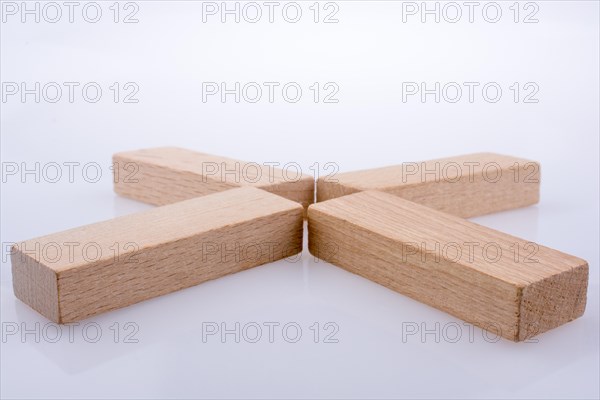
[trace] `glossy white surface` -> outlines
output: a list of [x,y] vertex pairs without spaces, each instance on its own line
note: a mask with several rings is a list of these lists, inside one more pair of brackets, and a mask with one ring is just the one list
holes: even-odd
[[[482,398],[599,398],[598,244],[599,240],[599,158],[598,3],[594,1],[540,1],[537,24],[512,23],[511,2],[501,2],[503,19],[494,25],[476,16],[475,23],[419,22],[418,18],[402,22],[402,2],[338,2],[337,24],[312,23],[311,3],[302,3],[303,19],[294,25],[276,17],[275,23],[221,23],[213,17],[202,23],[202,2],[138,2],[137,24],[112,23],[111,2],[101,3],[103,18],[94,25],[76,18],[75,23],[22,22],[10,14],[1,28],[1,82],[98,82],[104,95],[96,104],[81,99],[51,103],[10,97],[1,103],[2,168],[79,162],[71,184],[66,166],[58,183],[30,175],[3,175],[1,201],[2,266],[1,275],[1,394],[3,398],[188,398],[389,397]],[[87,320],[56,337],[56,327],[14,298],[5,244],[145,209],[149,206],[116,196],[112,191],[110,155],[117,151],[172,144],[215,154],[260,162],[298,163],[307,174],[313,164],[332,162],[345,171],[482,151],[505,153],[542,162],[542,197],[537,206],[472,219],[477,222],[585,258],[591,266],[587,308],[584,317],[538,337],[536,342],[518,344],[493,338],[455,318],[323,262],[317,262],[305,251],[297,262],[280,261]],[[202,82],[298,82],[304,97],[295,104],[276,98],[274,102],[202,101]],[[504,91],[500,101],[491,104],[479,97],[473,102],[402,101],[402,82],[497,82]],[[135,82],[139,88],[136,104],[113,103],[111,83]],[[333,82],[339,86],[336,104],[313,103],[311,84]],[[512,83],[536,82],[538,103],[513,102]],[[237,344],[233,335],[202,337],[210,323],[234,325],[248,328]],[[97,183],[85,182],[80,167],[91,162],[100,164],[102,176]],[[285,338],[280,329],[287,323],[298,324],[303,335],[293,344],[293,327]],[[407,331],[422,324],[441,335],[406,335]],[[251,344],[253,323],[262,327],[262,338]],[[266,323],[278,323],[271,344]],[[337,328],[334,342],[325,344],[325,335]],[[319,322],[318,344],[314,341],[315,322]],[[103,335],[92,344],[97,327]]]

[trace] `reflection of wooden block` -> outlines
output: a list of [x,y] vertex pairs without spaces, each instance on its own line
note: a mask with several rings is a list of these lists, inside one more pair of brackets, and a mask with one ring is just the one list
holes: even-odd
[[282,165],[284,169],[278,168],[272,163],[257,163],[241,161],[197,152],[180,148],[164,147],[117,153],[113,156],[115,176],[115,190],[118,194],[155,205],[164,205],[237,187],[251,186],[270,192],[300,203],[306,208],[314,199],[314,176],[302,174],[299,165],[293,163]]
[[14,291],[17,297],[51,320],[60,323],[67,323],[125,306],[299,253],[302,248],[303,209],[299,204],[254,188],[240,188],[193,199],[23,242],[15,245],[11,256]]
[[540,172],[540,165],[536,162],[518,158],[490,153],[480,153],[416,163],[405,163],[400,165],[346,173],[320,178],[317,182],[317,200],[322,201],[365,190],[381,190],[438,210],[466,218],[530,205],[539,202]]
[[317,257],[488,330],[515,341],[520,341],[563,324],[582,315],[585,308],[588,277],[588,264],[584,260],[526,241],[379,191],[366,191],[311,205],[308,210],[309,244],[310,252]]

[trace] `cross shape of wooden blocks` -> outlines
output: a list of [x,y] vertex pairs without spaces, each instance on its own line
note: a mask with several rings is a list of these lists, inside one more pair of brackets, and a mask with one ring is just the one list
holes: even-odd
[[275,164],[246,162],[170,147],[123,152],[114,155],[115,191],[124,196],[161,206],[151,210],[19,243],[13,247],[12,260],[14,295],[48,318],[61,323],[71,322],[299,253],[302,248],[303,217],[308,209],[309,251],[318,257],[516,342],[554,328],[584,314],[589,267],[584,260],[460,219],[534,204],[539,201],[540,167],[537,162],[490,153],[483,153],[341,174],[317,180],[317,204],[313,204],[316,181],[298,170],[292,175]]

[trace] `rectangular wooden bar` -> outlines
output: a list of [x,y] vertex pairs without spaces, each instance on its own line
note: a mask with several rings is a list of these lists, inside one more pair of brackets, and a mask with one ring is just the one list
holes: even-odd
[[472,217],[534,204],[539,201],[540,179],[540,166],[538,162],[492,153],[479,153],[422,162],[406,163],[399,165],[338,174],[334,176],[320,178],[317,182],[317,201],[322,201],[366,190],[380,190],[432,208],[465,218]]
[[13,246],[11,257],[14,292],[18,298],[49,319],[59,323],[68,323],[145,300],[299,253],[302,249],[303,209],[299,204],[259,189],[246,187],[233,189],[66,231],[26,241]]
[[276,167],[275,163],[260,163],[249,162],[211,155],[174,147],[162,147],[117,153],[113,155],[114,171],[114,189],[119,194],[137,200],[155,205],[164,205],[237,187],[249,186],[265,190],[302,204],[305,208],[314,201],[314,177],[303,173],[297,164],[290,164],[284,169]]
[[469,221],[420,205],[387,193],[376,191],[366,191],[311,205],[308,211],[309,250],[315,256],[396,291],[514,341],[520,341],[556,327],[581,316],[585,309],[588,278],[588,263],[582,259],[478,225]]

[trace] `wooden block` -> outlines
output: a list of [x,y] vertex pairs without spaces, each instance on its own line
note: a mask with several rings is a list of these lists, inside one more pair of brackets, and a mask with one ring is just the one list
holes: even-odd
[[303,209],[299,204],[261,190],[247,187],[234,189],[201,197],[26,241],[15,245],[11,256],[14,292],[18,298],[51,320],[60,323],[68,323],[145,300],[299,253],[302,249]]
[[514,341],[520,341],[558,326],[581,316],[585,310],[588,275],[588,265],[586,261],[537,244],[490,229],[471,222],[403,199],[381,191],[366,191],[311,205],[308,211],[309,249],[313,255],[394,290]]
[[491,153],[474,154],[415,163],[405,163],[400,165],[338,174],[334,176],[320,178],[317,182],[317,201],[322,201],[366,190],[380,190],[432,208],[465,218],[531,205],[539,202],[540,176],[540,164],[534,161]]
[[302,204],[305,208],[314,201],[314,178],[301,172],[298,165],[289,165],[284,170],[268,163],[260,164],[211,155],[174,147],[163,147],[118,153],[113,156],[114,170],[114,187],[117,194],[155,205],[163,205],[239,187],[249,186],[265,190]]

